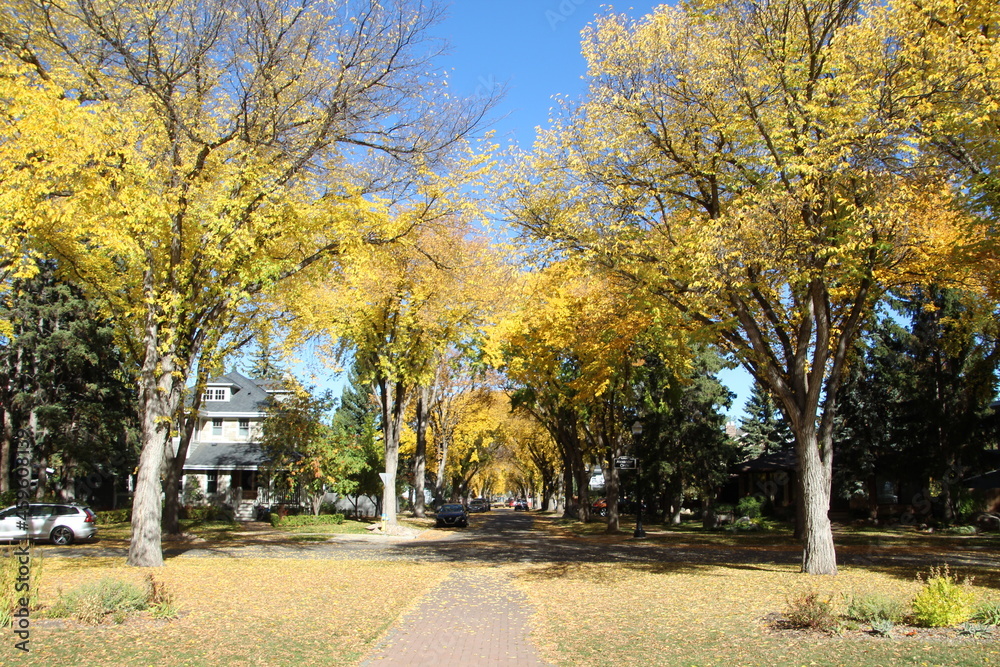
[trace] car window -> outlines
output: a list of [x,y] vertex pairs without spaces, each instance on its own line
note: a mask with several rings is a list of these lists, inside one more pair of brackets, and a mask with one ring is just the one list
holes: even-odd
[[78,508],[71,506],[56,506],[54,514],[62,516],[73,515],[80,513],[79,512]]
[[54,513],[54,507],[50,505],[30,505],[30,517],[48,517]]
[[0,512],[0,519],[4,519],[13,516],[17,515],[17,508],[8,508]]
[[448,505],[443,505],[440,511],[445,512],[449,512],[462,511],[462,507],[459,505],[452,504]]

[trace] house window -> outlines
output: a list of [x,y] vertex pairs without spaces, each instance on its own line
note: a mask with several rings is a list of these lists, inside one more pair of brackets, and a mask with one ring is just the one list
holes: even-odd
[[218,472],[208,472],[206,476],[207,477],[206,488],[206,493],[211,494],[217,493],[218,489]]
[[212,435],[217,436],[221,436],[223,431],[223,420],[220,418],[214,418],[212,421]]
[[213,389],[208,389],[203,395],[203,401],[227,401],[227,393],[225,388],[215,388]]
[[250,427],[248,418],[240,418],[239,421],[239,435],[244,438],[249,437],[249,431]]

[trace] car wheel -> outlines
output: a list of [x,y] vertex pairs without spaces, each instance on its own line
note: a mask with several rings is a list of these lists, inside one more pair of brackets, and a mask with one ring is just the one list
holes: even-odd
[[606,517],[608,512],[606,508],[600,508],[598,514],[599,512],[599,516],[604,517]]
[[72,543],[75,537],[73,531],[69,528],[65,526],[57,526],[51,531],[50,536],[51,542],[56,545],[68,545]]

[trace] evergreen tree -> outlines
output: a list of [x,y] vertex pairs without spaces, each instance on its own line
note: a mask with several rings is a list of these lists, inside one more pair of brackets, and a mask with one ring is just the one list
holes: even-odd
[[[10,453],[16,431],[23,428],[31,437],[34,474],[38,477],[37,496],[53,492],[62,499],[89,498],[103,486],[107,494],[115,479],[128,475],[135,464],[136,399],[130,375],[115,344],[111,325],[83,296],[81,290],[60,278],[55,261],[39,262],[39,272],[29,280],[16,281],[0,303],[2,318],[12,323],[12,336],[0,342],[0,393],[3,399],[2,490],[9,488]],[[57,471],[51,480],[47,478],[49,468]],[[77,488],[76,479],[85,477],[85,483]],[[104,502],[114,502],[111,495]]]
[[718,354],[710,350],[702,350],[694,358],[692,371],[685,377],[678,377],[655,358],[646,360],[645,395],[645,411],[641,441],[641,451],[649,481],[665,493],[671,522],[679,523],[682,499],[686,493],[700,497],[705,504],[712,501],[716,487],[727,479],[729,465],[735,462],[737,453],[735,443],[725,433],[725,412],[732,400],[732,394],[715,376],[722,365]]
[[343,390],[339,405],[333,417],[333,429],[339,436],[348,440],[357,451],[362,463],[349,477],[356,485],[353,500],[356,516],[358,513],[358,496],[366,496],[373,500],[377,515],[381,513],[382,480],[378,473],[384,471],[384,453],[379,430],[380,418],[379,409],[368,388],[361,380],[356,370],[352,368],[348,375],[348,380]]
[[747,460],[792,446],[794,438],[787,421],[770,391],[759,382],[755,382],[745,409],[747,414],[739,424],[745,435],[739,441],[741,458]]
[[249,359],[248,375],[253,378],[260,379],[281,380],[287,375],[287,369],[283,363],[283,357],[279,346],[274,345],[272,332],[265,327],[254,335],[254,348]]
[[911,329],[906,352],[912,364],[913,393],[905,403],[913,446],[931,453],[926,477],[940,484],[943,516],[947,522],[956,518],[955,504],[960,482],[970,468],[976,465],[985,445],[997,439],[989,423],[997,382],[996,374],[1000,353],[995,314],[971,295],[957,290],[929,287],[916,293],[904,306],[911,320]]

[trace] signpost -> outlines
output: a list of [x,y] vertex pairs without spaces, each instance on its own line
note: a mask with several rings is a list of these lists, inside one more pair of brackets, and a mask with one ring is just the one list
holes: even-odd
[[625,456],[620,456],[615,459],[615,468],[620,469],[627,469],[629,470],[636,469],[637,465],[636,466],[637,461],[635,457]]

